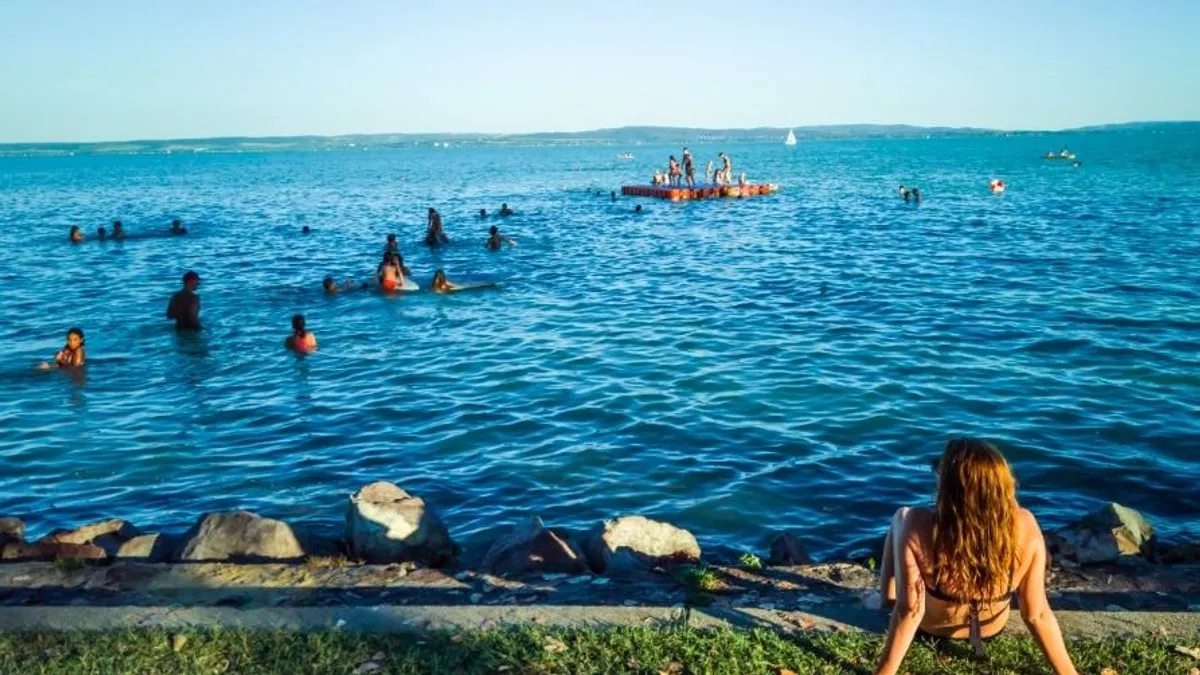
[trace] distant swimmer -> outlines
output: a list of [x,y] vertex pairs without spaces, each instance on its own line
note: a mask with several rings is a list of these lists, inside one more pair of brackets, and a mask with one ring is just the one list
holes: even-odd
[[424,243],[428,246],[432,247],[441,244],[448,244],[449,240],[443,229],[442,222],[440,215],[434,208],[430,208],[428,216],[428,225]]
[[615,191],[611,191],[610,194],[610,201],[616,202],[617,198]]
[[499,213],[500,217],[506,217],[514,215],[514,211],[508,207],[507,203],[502,203]]
[[123,224],[119,219],[112,222],[112,239],[122,240],[126,238],[126,235],[123,229]]
[[170,233],[174,235],[184,235],[188,234],[187,228],[183,227],[179,219],[174,219],[171,224]]
[[402,255],[400,251],[395,233],[388,233],[386,240],[384,254],[392,253],[398,261],[401,269],[405,275],[411,274],[409,270],[406,266]]
[[639,204],[635,206],[634,211],[635,214],[639,214],[643,213],[643,208],[641,204]]
[[898,193],[901,197],[903,197],[907,194],[907,190],[906,190],[904,185],[900,184],[899,186]]
[[324,291],[331,295],[368,287],[366,283],[362,283],[349,279],[344,280],[342,284],[338,285],[332,276],[328,276],[323,279],[322,284]]
[[314,333],[306,329],[306,318],[301,314],[297,314],[292,317],[292,333],[285,340],[285,348],[301,353],[308,353],[316,350],[318,346],[317,340]]
[[669,156],[668,177],[668,181],[671,186],[678,186],[680,182],[680,178],[682,174],[680,166],[674,155]]
[[1072,165],[1075,168],[1079,168],[1083,165],[1081,161],[1074,161]]
[[438,268],[435,272],[431,285],[431,289],[435,292],[443,293],[458,290],[458,286],[448,281],[443,270]]
[[912,194],[911,190],[907,189],[904,185],[900,185],[899,190],[900,195],[906,203],[910,201]]
[[990,191],[994,194],[1002,194],[1005,190],[1005,184],[1003,180],[999,179],[992,179],[989,184]]
[[396,291],[405,283],[405,277],[396,255],[391,253],[385,253],[383,260],[377,269],[376,274],[376,279],[381,289],[385,291],[392,292]]
[[515,240],[501,235],[497,226],[493,225],[490,229],[488,238],[485,245],[489,250],[496,251],[500,250],[505,243],[512,247],[517,245]]
[[485,208],[481,208],[479,212],[479,215],[480,219],[485,219],[489,216]]
[[308,234],[312,231],[311,230],[309,226],[306,225],[302,227],[302,234]]
[[46,370],[56,367],[63,368],[77,368],[85,365],[86,354],[84,333],[79,327],[73,327],[68,330],[65,345],[55,356],[54,363],[41,363],[38,368]]
[[921,194],[918,188],[914,187],[911,192],[914,203],[920,204],[922,200]]
[[71,226],[69,233],[69,238],[71,243],[80,243],[84,241],[84,234],[79,226]]
[[105,226],[100,226],[97,230],[97,239],[102,241],[107,238],[107,232]]
[[682,157],[684,172],[687,184],[689,188],[694,188],[695,184],[695,164],[694,159],[688,148],[684,147],[682,151]]
[[200,305],[200,299],[195,292],[201,281],[200,276],[194,271],[188,270],[183,277],[183,289],[174,294],[169,303],[166,313],[166,318],[175,321],[177,330],[200,330],[202,326],[199,319]]

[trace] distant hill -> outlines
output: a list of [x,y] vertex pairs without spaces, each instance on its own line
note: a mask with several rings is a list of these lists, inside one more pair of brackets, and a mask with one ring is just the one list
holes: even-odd
[[[378,150],[427,146],[542,145],[602,145],[629,146],[641,144],[721,142],[728,143],[781,141],[790,128],[708,129],[677,127],[632,126],[576,132],[546,132],[522,134],[449,133],[443,134],[375,134],[328,136],[240,137],[81,143],[0,144],[0,156],[60,156],[77,155],[272,152],[287,151]],[[1026,131],[1003,131],[994,129],[864,124],[806,126],[792,128],[799,140],[898,139],[1092,132],[1200,129],[1200,122],[1138,122],[1089,127],[1058,132]]]

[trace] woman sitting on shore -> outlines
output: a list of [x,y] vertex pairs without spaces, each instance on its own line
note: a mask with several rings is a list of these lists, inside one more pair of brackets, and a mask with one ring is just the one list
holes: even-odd
[[882,659],[876,674],[896,674],[917,632],[936,638],[969,639],[977,654],[983,655],[983,641],[1000,633],[1008,620],[1012,595],[1018,595],[1022,618],[1056,675],[1076,674],[1056,619],[1049,606],[1045,589],[1046,552],[1043,536],[1035,517],[1016,502],[1014,477],[1004,457],[994,446],[977,439],[956,439],[949,442],[938,464],[938,487],[934,509],[901,507],[895,514],[882,551],[880,590],[883,601],[895,604]]

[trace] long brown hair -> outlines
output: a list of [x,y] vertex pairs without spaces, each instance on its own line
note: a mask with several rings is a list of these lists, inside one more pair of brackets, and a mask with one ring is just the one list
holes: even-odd
[[1016,560],[1016,481],[1006,460],[996,448],[985,441],[969,438],[958,438],[948,442],[938,467],[939,483],[933,524],[933,576],[938,589],[963,601],[986,600],[1008,593]]

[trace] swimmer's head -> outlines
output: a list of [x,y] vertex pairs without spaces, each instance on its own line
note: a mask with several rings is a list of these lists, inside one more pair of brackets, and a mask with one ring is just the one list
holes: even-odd
[[76,349],[85,344],[84,334],[81,328],[77,327],[73,327],[68,330],[66,338],[67,344],[71,349]]
[[636,205],[634,211],[637,213],[641,213],[643,209],[641,204],[637,204],[639,205]]
[[306,321],[304,315],[300,314],[297,314],[293,316],[291,321],[293,330],[298,333],[304,332],[306,328]]
[[97,231],[98,237],[103,238],[106,236],[107,232],[106,233],[106,229],[104,226],[100,226]]
[[69,232],[72,236],[80,231],[80,227],[76,225],[72,225]]
[[302,233],[307,234],[311,231],[309,226],[305,225],[302,229]]
[[487,213],[486,209],[481,208],[479,214],[481,218],[486,217]]
[[489,230],[490,234],[494,236],[498,234],[498,228],[496,225],[492,225]]
[[396,235],[393,233],[389,233],[387,236],[387,242],[390,243],[394,243],[396,240]]
[[508,208],[508,207],[507,203],[502,203],[501,209],[503,210],[507,210]]
[[428,212],[431,215],[436,213],[436,211],[433,207],[429,207]]
[[200,276],[196,271],[188,270],[183,276],[183,285],[187,288],[194,288],[200,284],[201,280]]
[[336,281],[330,276],[328,276],[323,279],[322,283],[323,287],[326,291],[333,291],[336,287]]
[[444,272],[441,268],[435,271],[433,279],[433,285],[436,286],[445,283],[446,280]]
[[672,161],[675,161],[676,159],[674,155],[672,155],[668,158]]

